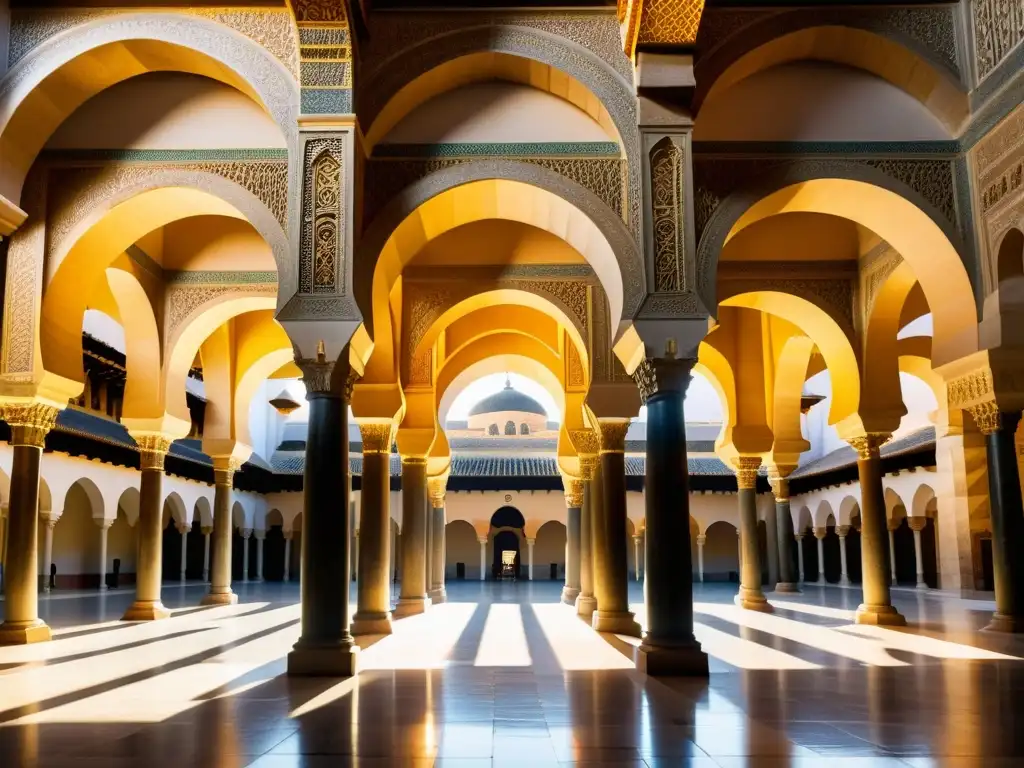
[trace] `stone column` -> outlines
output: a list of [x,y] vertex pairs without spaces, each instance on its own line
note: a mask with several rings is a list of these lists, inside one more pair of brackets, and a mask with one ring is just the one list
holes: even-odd
[[209,591],[201,600],[201,605],[220,605],[237,603],[237,595],[233,593],[231,586],[232,556],[232,514],[233,478],[240,465],[236,458],[227,456],[213,457],[214,465],[215,493],[213,514],[214,520],[212,535],[213,561],[211,570]]
[[840,584],[845,585],[850,585],[850,580],[848,574],[848,567],[846,543],[846,538],[850,530],[850,525],[837,526],[836,531],[840,541],[841,573]]
[[204,537],[204,553],[203,576],[203,581],[208,584],[210,577],[210,548],[211,534],[213,530],[213,526],[202,526],[201,531]]
[[[863,601],[856,614],[856,623],[903,626],[907,623],[891,604],[890,591],[890,576],[886,571],[887,559],[886,513],[881,471],[880,446],[889,438],[889,434],[869,433],[849,441],[858,454],[858,471],[861,489],[862,561],[862,579]],[[1021,490],[1017,487],[1016,492],[1019,500]]]
[[756,479],[761,460],[761,456],[739,456],[736,475],[738,487],[741,559],[740,568],[740,587],[735,603],[743,608],[765,612],[771,612],[772,608],[764,596],[761,583],[761,562],[758,532],[758,521],[756,503]]
[[256,582],[264,582],[264,544],[266,531],[257,529],[255,535],[257,546],[257,565]]
[[447,480],[447,476],[428,479],[429,513],[431,517],[431,581],[429,594],[432,604],[446,603],[445,574],[446,546],[445,530],[445,495]]
[[486,580],[486,549],[488,541],[488,537],[479,537],[478,540],[480,547],[480,571],[479,580],[482,582]]
[[817,540],[818,570],[819,571],[817,581],[820,584],[826,584],[824,557],[823,541],[827,533],[827,527],[814,527],[813,534]]
[[58,519],[51,514],[41,516],[44,522],[44,557],[42,578],[43,580],[43,590],[45,594],[51,592],[50,577],[50,573],[52,561],[52,549],[54,529]]
[[897,569],[895,549],[895,541],[894,537],[895,531],[899,526],[899,520],[889,519],[887,523],[889,550],[889,559],[891,584],[895,586],[898,582],[897,577]]
[[773,497],[773,503],[766,505],[764,512],[764,518],[766,534],[766,554],[767,584],[777,584],[779,580],[779,560],[777,508]]
[[[647,408],[645,515],[644,593],[647,616],[647,631],[636,654],[637,669],[651,675],[708,677],[708,658],[693,634],[693,606],[688,475],[685,426],[684,399],[695,360],[676,357],[671,341],[664,358],[643,360],[633,374]],[[698,536],[698,570],[703,572],[702,541]]]
[[403,617],[425,612],[431,603],[428,596],[427,573],[427,518],[426,514],[427,494],[426,457],[402,456],[402,500],[403,504],[402,555],[402,571],[400,597],[394,613],[394,617]]
[[100,549],[99,568],[100,577],[99,590],[105,591],[109,588],[106,582],[107,566],[108,542],[108,531],[115,521],[107,518],[102,518],[97,521],[100,528]]
[[599,420],[601,495],[600,514],[593,520],[594,570],[594,586],[597,608],[593,615],[592,624],[595,630],[635,636],[641,636],[640,627],[629,610],[626,535],[627,525],[624,453],[625,437],[629,424],[629,419]]
[[639,583],[641,580],[641,552],[643,541],[643,534],[633,534],[635,574],[635,580]]
[[163,513],[164,501],[163,487],[164,459],[174,438],[158,433],[140,433],[131,435],[138,442],[141,469],[139,511],[137,530],[136,598],[121,619],[127,621],[144,621],[166,618],[171,614],[161,602]]
[[322,347],[317,350],[317,358],[297,360],[307,391],[309,414],[304,481],[300,564],[301,572],[301,635],[287,658],[288,675],[346,677],[356,675],[358,650],[350,632],[349,598],[351,525],[348,408],[355,376],[349,367],[349,348],[345,345],[337,362],[328,362]]
[[527,581],[534,581],[533,571],[534,559],[534,552],[535,538],[526,538],[528,558],[527,556]]
[[582,430],[574,435],[579,457],[581,477],[583,484],[583,499],[580,518],[580,591],[575,601],[575,607],[578,615],[590,622],[597,606],[594,590],[593,521],[601,503],[601,495],[597,482],[597,435],[591,430]]
[[249,582],[249,544],[253,531],[251,528],[245,528],[240,531],[243,539],[243,557],[242,582],[245,583]]
[[706,534],[698,534],[696,541],[697,541],[698,559],[698,577],[700,582],[704,583],[704,545],[706,541]]
[[38,617],[38,519],[40,462],[46,434],[54,425],[58,412],[56,407],[39,403],[7,403],[0,406],[0,416],[10,427],[10,443],[13,452],[8,514],[7,551],[4,576],[4,620],[0,628],[0,645],[24,644],[45,641],[51,638],[50,628]]
[[[775,499],[776,536],[779,564],[779,580],[774,588],[777,593],[799,593],[798,574],[794,572],[794,557],[793,548],[798,542],[793,530],[788,480],[783,471],[776,467],[771,467],[769,473],[769,478]],[[798,556],[802,563],[802,551]]]
[[353,535],[351,543],[352,563],[352,572],[350,575],[350,581],[357,581],[360,542],[359,541],[360,533],[359,529],[355,529]]
[[285,541],[284,550],[284,569],[283,582],[290,582],[291,543],[293,535],[293,531],[283,531],[283,537]]
[[358,635],[386,635],[392,633],[390,602],[390,553],[389,549],[390,527],[390,458],[394,432],[393,421],[360,423],[363,458],[360,507],[361,553],[358,564],[357,585],[357,609],[352,626],[352,633]]
[[180,551],[180,581],[185,583],[186,579],[187,549],[187,537],[191,527],[188,524],[176,523],[176,527],[181,538]]
[[561,601],[572,606],[580,592],[581,524],[581,508],[583,504],[583,481],[563,474],[563,481],[567,511],[567,531],[565,581],[561,596]]
[[799,582],[803,583],[806,581],[806,577],[804,555],[802,544],[805,534],[803,533],[794,534],[798,556],[798,570]]
[[928,589],[924,574],[923,561],[922,539],[921,535],[927,523],[927,517],[908,517],[908,524],[912,531],[914,537],[915,559],[916,585],[917,589]]

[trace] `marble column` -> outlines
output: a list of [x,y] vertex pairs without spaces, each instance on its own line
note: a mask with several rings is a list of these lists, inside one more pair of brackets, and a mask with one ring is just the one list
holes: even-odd
[[431,547],[430,551],[431,565],[431,580],[429,594],[432,604],[446,603],[445,572],[446,552],[445,499],[447,475],[428,479],[428,494],[429,500],[428,513],[431,517]]
[[629,607],[628,593],[627,524],[625,470],[624,457],[625,437],[629,424],[629,419],[599,419],[600,452],[599,457],[602,499],[599,513],[593,521],[592,537],[594,549],[594,589],[597,606],[592,619],[592,626],[597,630],[640,637],[641,629]]
[[[880,447],[890,436],[886,433],[869,433],[848,441],[858,453],[858,471],[861,490],[861,545],[863,602],[858,608],[855,619],[857,623],[901,626],[906,624],[905,618],[892,607],[890,593],[890,575],[887,571],[888,549],[888,538],[886,534],[886,512],[881,470]],[[1016,490],[1019,501],[1020,493],[1019,486]]]
[[100,528],[100,545],[99,570],[100,576],[99,587],[100,591],[105,591],[109,588],[106,582],[107,568],[108,542],[108,531],[115,521],[107,518],[102,518],[96,521]]
[[741,560],[740,567],[740,585],[739,592],[735,600],[736,604],[746,609],[771,613],[772,608],[765,597],[762,588],[761,557],[758,533],[758,520],[756,502],[756,480],[761,460],[761,456],[740,456],[737,461],[736,475],[738,488]]
[[486,572],[487,568],[486,557],[486,549],[488,541],[488,537],[478,537],[478,542],[480,546],[480,569],[479,580],[482,582],[486,580]]
[[1024,559],[1020,555],[1021,543],[1024,539],[1024,507],[1022,503],[1019,468],[1017,462],[1014,437],[1021,416],[1020,412],[1000,412],[993,401],[971,408],[971,413],[980,430],[985,436],[989,486],[993,565],[996,609],[986,630],[1006,632],[1024,632]]
[[897,569],[895,547],[895,540],[894,535],[899,526],[900,522],[898,519],[888,519],[887,524],[889,550],[888,548],[891,584],[895,586],[898,582],[897,577]]
[[390,477],[390,460],[394,431],[393,422],[366,422],[359,425],[362,443],[363,465],[361,480],[360,519],[361,556],[358,563],[357,586],[357,611],[352,622],[352,632],[356,635],[387,635],[392,633],[390,602]]
[[[796,556],[793,551],[794,547],[798,542],[794,534],[790,502],[788,479],[778,467],[772,467],[769,472],[769,478],[775,499],[776,535],[779,564],[779,580],[775,586],[775,593],[799,593],[799,574],[794,572]],[[799,556],[802,562],[802,552]]]
[[916,589],[927,589],[928,585],[925,579],[924,568],[922,542],[922,533],[927,524],[927,517],[908,517],[908,524],[912,531],[914,539],[915,561],[916,585]]
[[8,504],[7,545],[4,578],[4,620],[0,627],[0,645],[24,644],[45,641],[51,638],[50,628],[38,617],[38,519],[40,463],[46,435],[55,422],[59,409],[49,405],[32,403],[7,403],[0,406],[0,417],[9,424],[12,450],[11,484]]
[[351,581],[356,581],[358,574],[359,551],[360,543],[360,533],[359,529],[355,529],[351,541],[352,571],[350,578]]
[[[690,542],[689,484],[685,426],[684,400],[695,359],[677,359],[671,347],[664,358],[642,360],[634,375],[647,408],[645,513],[644,594],[647,617],[647,630],[636,653],[636,669],[651,675],[708,677],[708,658],[693,634],[693,581]],[[698,571],[703,572],[703,543],[698,536]]]
[[706,540],[706,534],[698,534],[696,541],[697,543],[698,565],[698,576],[699,582],[704,583],[704,547]]
[[805,536],[805,533],[799,533],[794,535],[798,557],[798,575],[800,583],[806,582],[806,576],[803,547],[802,542]]
[[204,545],[203,578],[203,583],[209,583],[210,575],[210,551],[211,535],[213,531],[213,526],[202,526],[201,531],[204,537]]
[[812,532],[816,539],[818,567],[818,572],[817,583],[822,584],[826,584],[824,556],[824,547],[823,543],[824,539],[827,534],[827,527],[815,527]]
[[301,571],[301,635],[286,659],[288,675],[347,677],[357,674],[359,652],[350,631],[349,592],[351,522],[348,410],[355,374],[349,368],[349,348],[345,346],[337,362],[328,362],[321,346],[315,359],[297,359],[306,387],[309,413],[304,480],[300,565]]
[[241,463],[235,457],[221,456],[213,457],[214,465],[215,492],[213,514],[212,549],[213,562],[210,571],[210,584],[208,592],[201,600],[201,605],[213,605],[236,604],[238,599],[231,586],[232,578],[232,536],[233,478]]
[[180,549],[180,561],[179,574],[181,582],[186,582],[187,550],[187,537],[191,528],[188,524],[176,523],[176,528],[181,538]]
[[581,541],[580,518],[583,501],[583,480],[563,475],[563,482],[567,512],[567,529],[565,582],[561,595],[561,601],[572,606],[580,592],[580,571]]
[[53,535],[58,519],[51,514],[46,514],[41,516],[44,523],[44,553],[42,567],[43,592],[48,594],[51,590],[50,575],[52,561],[52,555]]
[[257,529],[255,533],[257,548],[257,565],[256,582],[264,582],[264,544],[266,531]]
[[141,471],[140,483],[139,516],[137,524],[136,598],[122,618],[126,621],[141,621],[167,618],[171,614],[163,605],[161,599],[164,496],[163,492],[164,460],[174,438],[158,433],[138,433],[132,435],[138,445]]
[[249,582],[250,573],[249,544],[254,529],[249,528],[245,528],[241,530],[241,534],[243,541],[243,554],[242,559],[243,563],[242,572],[242,582],[245,583]]
[[293,532],[290,530],[283,532],[284,544],[284,567],[283,582],[290,582],[291,551],[292,547],[291,544],[293,536]]
[[426,457],[402,456],[402,502],[403,506],[402,553],[402,571],[400,597],[394,613],[394,617],[403,617],[425,612],[431,603],[428,595],[427,572],[427,483]]
[[635,579],[638,583],[642,580],[641,563],[641,553],[643,542],[643,534],[633,534],[634,556],[634,563],[635,567],[634,571]]
[[597,466],[597,436],[592,430],[578,432],[576,440],[583,486],[583,498],[580,517],[580,591],[575,600],[575,608],[579,616],[590,622],[597,606],[594,589],[593,524],[595,513],[601,504],[601,494],[595,478],[598,473]]
[[766,505],[764,511],[764,517],[766,536],[766,556],[767,584],[777,584],[779,580],[779,560],[777,508],[773,497],[773,503]]
[[836,532],[839,538],[840,544],[841,568],[840,585],[847,585],[851,584],[848,573],[848,566],[846,542],[846,538],[850,530],[850,525],[836,526]]
[[526,538],[527,548],[527,581],[534,581],[534,574],[533,570],[534,564],[534,548],[536,540],[535,538]]

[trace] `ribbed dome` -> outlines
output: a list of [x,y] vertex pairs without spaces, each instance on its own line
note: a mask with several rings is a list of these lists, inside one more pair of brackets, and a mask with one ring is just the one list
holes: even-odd
[[503,412],[522,412],[546,416],[546,411],[536,400],[514,389],[508,379],[504,389],[479,401],[469,412],[470,417],[483,414]]

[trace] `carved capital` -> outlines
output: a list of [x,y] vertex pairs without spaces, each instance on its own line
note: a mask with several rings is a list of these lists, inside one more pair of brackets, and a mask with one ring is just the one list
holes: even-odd
[[252,528],[244,528],[240,530],[240,534],[243,539],[248,539],[252,536],[253,530]]
[[696,540],[698,547],[703,547],[706,541],[706,534],[697,534]]
[[768,478],[776,501],[781,502],[789,501],[790,494],[787,476],[789,474],[788,470],[780,470],[776,465],[769,468]]
[[907,518],[908,525],[912,531],[919,532],[923,531],[927,527],[928,517],[912,516]]
[[877,459],[880,455],[880,447],[887,442],[891,437],[891,433],[870,432],[860,436],[849,438],[847,440],[857,453],[859,460]]
[[105,531],[110,529],[113,525],[115,523],[115,519],[107,518],[93,518],[98,526]]
[[836,532],[839,538],[845,538],[849,533],[851,529],[851,525],[844,525],[836,527]]
[[967,409],[984,401],[993,401],[994,405],[995,395],[993,378],[991,370],[987,368],[982,368],[950,380],[947,384],[947,395],[950,408],[961,409]]
[[38,402],[16,402],[0,404],[0,418],[9,425],[11,432],[9,441],[12,446],[27,446],[43,448],[46,435],[54,426],[59,410],[54,406]]
[[583,503],[583,497],[584,489],[583,480],[581,479],[563,475],[563,482],[565,499],[567,508],[581,508]]
[[222,485],[231,487],[234,474],[241,468],[241,462],[237,457],[230,456],[228,457],[213,457],[214,463],[214,469],[215,485]]
[[283,538],[288,541],[292,540],[294,536],[294,530],[284,530],[283,533]]
[[394,438],[395,426],[393,421],[385,422],[359,423],[363,454],[390,454]]
[[572,430],[570,434],[571,440],[581,458],[586,455],[597,455],[599,448],[599,441],[597,433],[593,430]]
[[579,457],[581,476],[582,481],[588,481],[593,479],[597,460],[597,454],[581,454]]
[[812,529],[813,534],[817,539],[821,540],[825,538],[827,534],[827,527],[816,527]]
[[441,476],[427,478],[428,494],[432,507],[436,509],[445,507],[446,488],[448,478],[446,474]]
[[145,470],[152,470],[163,471],[165,458],[174,440],[171,436],[161,433],[132,433],[131,435],[138,445],[140,460],[140,469]]
[[598,424],[599,436],[599,453],[623,453],[625,446],[625,438],[630,423],[628,419],[619,419],[615,420],[599,420]]
[[187,523],[176,522],[175,527],[179,534],[185,535],[189,533],[191,529],[191,525]]
[[736,461],[735,465],[738,489],[752,489],[756,487],[756,481],[759,468],[761,464],[761,456],[740,456]]
[[902,518],[887,518],[887,530],[895,532],[900,527]]
[[213,526],[201,526],[201,531],[204,536],[209,536],[213,531]]
[[302,380],[308,394],[329,394],[333,392],[332,381],[335,362],[317,358],[297,358],[296,363],[302,372]]
[[642,401],[646,404],[649,398],[659,393],[678,392],[680,396],[684,396],[692,377],[692,369],[697,360],[689,358],[644,358],[633,373],[633,377],[640,391]]
[[978,428],[983,434],[988,435],[997,432],[1003,425],[1003,419],[995,400],[989,400],[964,408],[970,413]]

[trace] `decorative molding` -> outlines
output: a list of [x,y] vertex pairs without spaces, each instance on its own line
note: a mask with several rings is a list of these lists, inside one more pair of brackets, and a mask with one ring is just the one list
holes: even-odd
[[697,363],[696,359],[686,358],[644,358],[633,373],[633,378],[639,388],[642,400],[645,405],[652,396],[661,393],[677,393],[682,399],[692,379],[692,368]]
[[524,158],[571,157],[621,159],[621,149],[619,143],[613,142],[573,142],[445,143],[423,144],[376,144],[372,154],[372,158],[409,159],[427,159],[493,157],[506,157],[511,156]]
[[60,409],[52,405],[31,401],[29,402],[8,402],[0,403],[0,419],[6,422],[10,428],[10,436],[9,441],[12,446],[27,446],[43,449],[46,436],[55,424]]
[[39,156],[48,166],[70,165],[79,166],[91,164],[120,163],[148,163],[171,164],[258,162],[267,161],[288,162],[289,150],[282,148],[244,148],[240,149],[45,149]]
[[586,372],[575,344],[572,340],[567,338],[566,342],[567,358],[567,386],[574,388],[581,388],[586,386],[587,382]]
[[345,191],[348,183],[345,165],[345,137],[340,135],[311,138],[305,144],[303,169],[301,240],[299,250],[299,293],[342,296],[347,294],[345,274],[347,267],[346,252]]
[[665,137],[652,148],[650,154],[650,186],[653,239],[653,271],[655,292],[687,292],[685,240],[685,161],[684,150],[670,137]]
[[883,242],[884,250],[883,255],[879,256],[871,261],[870,265],[861,270],[861,277],[864,293],[863,304],[864,318],[870,317],[876,296],[887,280],[903,261],[902,256],[887,243]]
[[300,358],[295,361],[302,372],[302,380],[307,392],[315,394],[329,394],[333,392],[332,380],[335,362],[325,360],[322,354],[317,358]]
[[277,271],[191,270],[183,271],[164,271],[165,281],[168,286],[191,285],[246,285],[257,284],[263,286],[277,283]]
[[434,267],[419,267],[412,265],[405,268],[402,273],[404,282],[447,282],[453,280],[486,281],[499,281],[505,279],[584,279],[590,284],[597,284],[597,277],[589,264],[527,264],[474,265],[470,266],[446,265],[441,269]]
[[980,402],[995,402],[995,391],[992,373],[988,368],[976,370],[947,382],[947,391],[948,405],[950,409],[965,409]]
[[694,154],[708,154],[738,156],[746,155],[761,156],[859,156],[877,157],[891,155],[896,155],[902,158],[917,156],[941,156],[952,157],[964,150],[958,140],[914,141],[718,141],[693,141],[692,147]]
[[978,80],[982,81],[998,67],[1024,40],[1024,5],[1018,0],[971,0],[970,4],[973,24],[975,61]]
[[353,73],[352,46],[344,0],[296,0],[292,5],[299,34],[300,109],[303,114],[347,114],[353,112]]
[[755,489],[758,473],[762,460],[760,456],[741,456],[736,457],[735,465],[738,490],[746,490]]
[[187,284],[167,287],[165,294],[165,325],[167,334],[170,335],[200,308],[227,295],[263,295],[276,298],[278,287],[277,281],[270,283],[203,285]]

